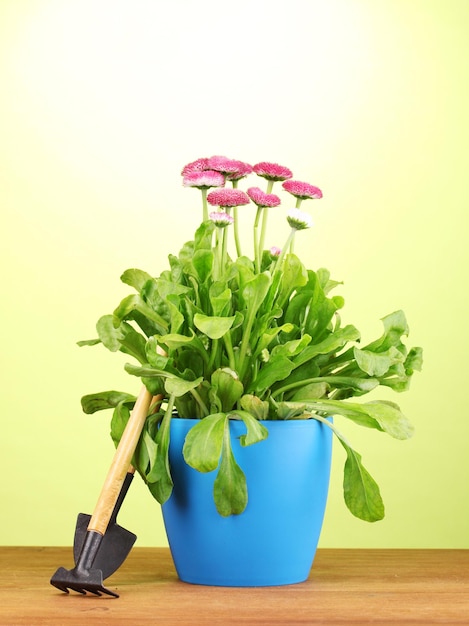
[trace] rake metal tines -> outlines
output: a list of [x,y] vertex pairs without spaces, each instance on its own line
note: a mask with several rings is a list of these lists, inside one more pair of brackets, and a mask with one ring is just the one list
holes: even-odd
[[118,598],[118,594],[104,587],[103,582],[103,578],[101,570],[91,570],[86,573],[86,581],[81,572],[75,572],[76,568],[72,570],[67,570],[61,566],[51,579],[51,584],[66,593],[69,593],[69,589],[84,595],[88,592],[98,596],[105,594]]
[[103,536],[98,533],[92,531],[89,532],[79,558],[74,568],[70,570],[60,567],[51,578],[50,583],[63,592],[68,593],[70,589],[84,595],[88,592],[98,596],[105,594],[118,598],[118,594],[104,587],[103,582],[103,574],[101,570],[96,568],[92,570],[91,566]]

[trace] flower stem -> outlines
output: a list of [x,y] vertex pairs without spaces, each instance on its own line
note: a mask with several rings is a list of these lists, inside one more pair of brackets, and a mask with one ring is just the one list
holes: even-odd
[[285,385],[272,392],[271,396],[274,398],[281,395],[287,391],[313,383],[317,383],[326,382],[325,377],[313,377],[311,378],[306,378],[291,384]]
[[204,222],[208,220],[209,219],[208,214],[207,193],[207,188],[201,188],[202,197],[203,211],[203,220]]
[[222,239],[222,249],[221,260],[220,273],[220,277],[224,274],[225,266],[226,266],[227,250],[227,241],[228,237],[227,232],[227,228],[223,228]]
[[214,339],[213,338],[212,343],[210,350],[210,359],[207,368],[210,376],[212,372],[217,367],[214,367],[215,361],[218,354],[219,343],[219,339]]
[[281,266],[283,262],[284,257],[287,251],[290,247],[292,243],[296,233],[296,229],[292,228],[284,246],[282,249],[280,254],[276,261],[272,271],[273,275],[281,270]]
[[209,415],[209,412],[207,407],[203,401],[199,393],[194,389],[193,388],[190,392],[192,396],[193,396],[200,408],[202,412],[202,417]]
[[236,371],[236,365],[234,353],[231,338],[231,334],[229,330],[223,337],[224,342],[226,350],[228,355],[229,361],[229,365],[232,370]]
[[238,213],[238,207],[234,207],[233,213],[234,221],[233,228],[234,226],[234,234],[237,256],[240,257],[241,255],[241,245],[239,235]]
[[244,329],[243,336],[238,357],[238,367],[237,369],[239,377],[243,381],[246,369],[245,363],[245,359],[251,336],[251,332],[255,317],[255,314],[251,313],[248,318],[246,326]]
[[254,225],[254,247],[255,261],[257,272],[260,273],[261,263],[261,259],[259,255],[259,247],[258,230],[260,218],[264,207],[258,206],[257,209]]
[[[260,269],[262,258],[263,252],[266,233],[267,227],[268,211],[268,207],[263,207],[263,212],[261,232],[258,245],[258,248],[255,252],[256,258],[258,261],[258,270],[260,273]],[[269,194],[271,193],[273,188],[274,182],[273,180],[267,180],[267,189],[266,193]]]
[[267,227],[268,211],[268,207],[263,207],[263,214],[261,232],[259,240],[259,248],[257,253],[257,257],[259,261],[259,268],[262,258],[265,238]]
[[223,236],[219,227],[216,227],[216,238],[215,243],[216,255],[214,261],[213,274],[213,278],[214,282],[218,281],[221,275],[222,261],[222,240]]
[[170,419],[174,409],[175,395],[171,394],[167,401],[167,404],[165,412],[164,419]]

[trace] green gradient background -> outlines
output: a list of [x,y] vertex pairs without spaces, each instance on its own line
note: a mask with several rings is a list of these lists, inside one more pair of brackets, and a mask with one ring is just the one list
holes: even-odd
[[[342,428],[380,485],[387,509],[385,521],[372,525],[354,519],[343,505],[341,489],[343,452],[339,445],[335,450],[331,491],[321,543],[322,547],[469,547],[469,512],[468,317],[469,3],[465,0],[420,0],[240,1],[234,9],[214,1],[6,0],[0,1],[0,178],[2,290],[0,485],[0,545],[66,545],[72,542],[76,513],[92,511],[113,452],[107,415],[83,416],[79,401],[82,394],[112,388],[138,392],[138,381],[123,373],[124,355],[114,356],[100,347],[79,349],[74,342],[95,336],[94,323],[100,315],[111,311],[127,290],[118,280],[124,268],[139,267],[158,274],[168,255],[190,237],[200,217],[197,193],[181,188],[179,172],[184,162],[218,153],[252,162],[271,159],[293,168],[296,177],[322,187],[325,199],[304,206],[314,214],[315,227],[297,239],[297,251],[309,267],[327,266],[335,279],[343,280],[344,323],[356,323],[367,342],[381,332],[380,317],[398,308],[405,309],[411,329],[410,344],[424,346],[426,364],[407,395],[378,394],[398,401],[417,427],[414,439],[402,443],[344,422]],[[137,479],[121,514],[121,523],[139,536],[138,546],[166,545],[159,507]],[[287,232],[280,219],[267,245],[281,245]]]

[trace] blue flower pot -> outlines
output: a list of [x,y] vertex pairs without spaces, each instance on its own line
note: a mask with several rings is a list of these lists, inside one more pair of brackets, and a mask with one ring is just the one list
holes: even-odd
[[191,468],[183,461],[182,450],[185,436],[194,424],[195,420],[174,418],[171,423],[170,461],[174,487],[172,495],[162,508],[166,531],[172,555],[179,578],[188,583],[222,586],[271,586],[298,583],[307,579],[313,562],[322,525],[328,492],[331,461],[332,434],[330,429],[316,420],[263,421],[269,432],[266,440],[244,448],[239,443],[238,437],[246,432],[243,422],[231,420],[232,447],[236,460],[246,475],[248,492],[248,503],[244,513],[224,518],[218,514],[213,499],[213,485],[216,472],[203,474]]

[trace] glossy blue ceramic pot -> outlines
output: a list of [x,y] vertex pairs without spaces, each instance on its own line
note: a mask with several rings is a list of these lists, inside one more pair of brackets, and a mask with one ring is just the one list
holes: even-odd
[[230,420],[233,454],[247,477],[248,503],[244,513],[224,518],[218,514],[213,499],[213,487],[216,471],[204,475],[191,468],[183,461],[182,448],[186,434],[196,422],[190,419],[173,418],[171,424],[170,461],[174,487],[171,497],[162,507],[166,531],[172,555],[179,578],[188,583],[223,586],[266,586],[283,585],[301,582],[308,578],[315,554],[323,520],[328,491],[331,461],[332,434],[330,429],[316,420],[264,421],[270,435],[266,440],[244,448],[239,443],[238,437],[246,432],[243,421]]

